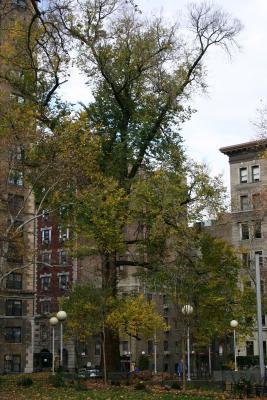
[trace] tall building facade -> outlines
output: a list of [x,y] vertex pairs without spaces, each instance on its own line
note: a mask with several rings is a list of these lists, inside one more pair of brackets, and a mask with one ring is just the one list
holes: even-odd
[[[0,373],[33,372],[34,314],[35,303],[34,294],[35,270],[35,210],[34,197],[28,184],[24,178],[24,149],[28,139],[23,136],[23,132],[19,132],[15,129],[5,132],[3,127],[0,138],[0,253]],[[9,27],[18,21],[26,21],[31,11],[31,2],[20,0],[2,0],[0,4],[0,42],[1,50],[9,45],[8,32]],[[4,119],[8,112],[8,107],[22,101],[19,91],[13,91],[3,78],[0,82],[1,95],[0,99],[1,127],[5,126]],[[3,75],[10,65],[2,63],[0,68]],[[14,75],[20,72],[13,69]]]
[[[50,214],[44,209],[41,214],[37,219],[37,245],[38,253],[37,257],[35,290],[36,294],[35,325],[34,366],[36,370],[50,368],[52,363],[52,341],[51,328],[49,325],[49,319],[51,315],[55,316],[60,309],[60,302],[63,298],[68,296],[73,284],[77,277],[76,265],[68,251],[67,246],[71,234],[71,230],[60,225],[60,217]],[[63,365],[65,369],[72,370],[75,368],[75,360],[74,347],[71,341],[64,341],[63,350]],[[60,326],[55,326],[55,344],[56,362],[58,365],[60,353]]]
[[[255,286],[255,255],[259,253],[260,259],[260,265],[262,297],[266,296],[267,290],[267,265],[266,261],[267,251],[267,158],[266,154],[267,146],[267,139],[263,139],[221,148],[220,151],[229,157],[230,173],[231,201],[231,217],[228,226],[228,231],[230,225],[230,235],[228,240],[238,249],[244,265],[250,267],[251,274],[243,279],[244,284]],[[258,342],[257,331],[255,330],[254,334],[243,341],[238,341],[238,355],[243,356],[258,355]],[[263,346],[266,357],[267,327],[266,315],[262,315],[263,331]]]

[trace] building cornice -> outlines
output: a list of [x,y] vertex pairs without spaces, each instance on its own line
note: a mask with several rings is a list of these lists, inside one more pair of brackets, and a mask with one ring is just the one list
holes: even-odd
[[266,150],[267,146],[267,139],[260,139],[258,140],[252,141],[234,145],[229,146],[220,148],[220,152],[226,155],[232,155],[245,152],[260,152]]

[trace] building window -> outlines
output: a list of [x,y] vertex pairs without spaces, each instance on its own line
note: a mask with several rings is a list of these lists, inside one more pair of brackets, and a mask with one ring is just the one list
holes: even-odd
[[263,266],[263,252],[261,251],[255,251],[255,256],[258,255],[259,255],[259,263],[261,269]]
[[51,243],[51,233],[52,229],[50,228],[48,229],[42,229],[42,242],[43,244],[47,244]]
[[147,293],[146,296],[147,301],[150,302],[151,302],[153,298],[153,294],[151,293]]
[[179,354],[179,342],[177,341],[175,341],[175,354]]
[[62,264],[63,265],[67,264],[67,252],[64,250],[60,250],[59,253],[59,264]]
[[23,209],[24,203],[24,197],[22,196],[10,194],[8,194],[8,208],[11,214],[15,214],[19,213],[19,211]]
[[49,327],[45,324],[41,324],[40,327],[40,340],[43,342],[47,341],[49,338]]
[[6,304],[5,302],[6,308],[6,316],[21,316],[22,314],[22,301],[20,300],[6,300]]
[[168,372],[169,368],[169,366],[166,362],[164,365],[164,372]]
[[[10,152],[11,160],[17,161],[21,161],[23,158],[23,151],[21,147],[22,146],[18,146],[14,145],[16,146],[12,146],[12,148]],[[16,101],[18,98],[19,97],[16,97]]]
[[121,341],[121,347],[123,353],[128,352],[128,341]]
[[244,267],[248,267],[250,263],[250,257],[249,253],[242,253],[242,266]]
[[247,168],[245,167],[243,167],[239,169],[239,173],[240,183],[247,183],[248,181],[248,177]]
[[169,349],[169,342],[165,340],[163,343],[163,349],[164,351],[168,351]]
[[246,195],[242,195],[244,196],[240,196],[240,209],[243,211],[245,211],[249,209],[249,207],[248,196]]
[[266,358],[266,341],[263,341],[263,348],[264,358]]
[[42,263],[46,264],[47,266],[51,266],[51,253],[49,252],[46,252],[42,253]]
[[262,236],[261,225],[261,221],[255,221],[254,226],[254,238],[261,238]]
[[22,274],[20,273],[13,273],[15,272],[8,274],[6,281],[6,288],[9,289],[22,289]]
[[4,371],[8,373],[15,372],[21,372],[21,356],[19,355],[5,355],[4,358]]
[[41,289],[44,291],[48,291],[51,285],[51,276],[43,276],[40,278],[41,282]]
[[26,0],[12,0],[12,4],[18,7],[25,8],[26,8]]
[[252,166],[251,168],[252,178],[252,182],[259,182],[260,180],[260,167],[258,166]]
[[46,314],[50,313],[50,300],[45,300],[41,301],[41,314]]
[[49,211],[47,209],[43,209],[42,212],[42,217],[43,221],[48,221],[49,219]]
[[264,294],[265,292],[265,284],[264,280],[261,280],[260,283],[261,290],[261,294]]
[[249,225],[246,221],[246,223],[242,223],[241,226],[241,238],[242,240],[246,240],[249,239]]
[[246,355],[249,356],[254,356],[254,342],[252,341],[246,341]]
[[101,354],[101,344],[99,343],[95,343],[95,356],[100,356]]
[[261,207],[261,198],[260,193],[254,193],[256,194],[252,194],[252,205],[253,209],[257,209]]
[[59,239],[62,243],[63,242],[69,239],[69,228],[64,228],[60,226],[59,227]]
[[23,187],[23,172],[18,170],[12,170],[9,175],[8,182],[9,184],[14,185],[21,187]]
[[148,340],[147,345],[147,352],[150,356],[154,351],[154,349],[153,340]]
[[19,245],[18,243],[10,242],[8,243],[7,260],[7,261],[13,263],[22,263],[23,261],[23,257],[21,253],[20,253],[22,249],[19,249]]
[[58,284],[59,288],[64,290],[67,289],[68,283],[68,275],[66,274],[62,274],[58,276]]
[[21,327],[8,327],[6,328],[5,329],[5,338],[6,342],[11,343],[21,343]]
[[266,325],[266,319],[264,313],[262,316],[262,326],[265,327]]

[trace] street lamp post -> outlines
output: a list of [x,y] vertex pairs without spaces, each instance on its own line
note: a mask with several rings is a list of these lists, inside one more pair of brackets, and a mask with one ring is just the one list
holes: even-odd
[[[187,380],[190,381],[191,381],[190,361],[190,333],[189,322],[188,320],[187,327]],[[182,312],[185,316],[189,317],[193,312],[193,308],[191,305],[187,304],[182,307]]]
[[56,317],[60,323],[60,366],[63,367],[63,323],[66,319],[67,317],[67,313],[65,311],[61,310],[57,313]]
[[56,374],[55,373],[55,334],[54,330],[55,326],[59,323],[58,318],[54,317],[51,317],[49,320],[49,322],[52,328],[52,375]]
[[258,337],[259,362],[260,368],[260,374],[262,382],[264,380],[265,372],[264,359],[263,342],[262,321],[262,306],[261,291],[260,264],[260,255],[256,254],[255,266],[256,288],[257,312]]
[[154,337],[154,374],[157,374],[157,345],[158,341],[157,343],[157,337],[155,332]]
[[238,325],[238,321],[234,320],[231,320],[230,325],[233,329],[234,337],[234,357],[235,371],[238,371],[237,367],[236,350],[236,330],[235,330]]

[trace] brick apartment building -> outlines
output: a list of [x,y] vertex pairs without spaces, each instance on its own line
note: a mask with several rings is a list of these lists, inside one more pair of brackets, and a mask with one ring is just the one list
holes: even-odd
[[[66,245],[70,237],[70,229],[61,227],[59,223],[60,218],[50,214],[44,209],[42,215],[38,217],[37,228],[37,239],[38,253],[36,271],[36,299],[35,322],[35,369],[51,368],[52,355],[51,328],[49,325],[49,319],[51,315],[55,315],[60,309],[60,300],[69,294],[74,280],[76,280],[77,272],[73,260],[69,255]],[[64,343],[63,356],[64,367],[68,369],[74,369],[74,351],[72,343]],[[60,346],[59,325],[55,330],[55,344],[56,354],[60,353]]]

